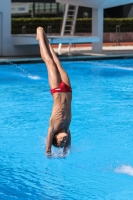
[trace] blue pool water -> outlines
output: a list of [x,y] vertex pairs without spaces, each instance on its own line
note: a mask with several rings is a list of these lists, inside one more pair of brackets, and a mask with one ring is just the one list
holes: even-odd
[[32,64],[20,64],[14,65],[12,64],[0,66],[0,163],[0,200],[75,200],[133,200],[133,102],[133,59],[127,60],[116,60],[76,62],[62,62],[63,67],[65,68],[70,77],[73,90],[72,112],[73,116],[70,129],[72,134],[72,146],[71,151],[67,157],[62,158],[61,150],[53,149],[53,158],[49,159],[45,156],[45,150],[48,121],[51,113],[52,103],[52,98],[50,94],[47,76],[47,72],[44,63]]

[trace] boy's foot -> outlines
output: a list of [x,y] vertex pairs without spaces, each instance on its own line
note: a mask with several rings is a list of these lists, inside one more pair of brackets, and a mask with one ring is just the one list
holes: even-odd
[[40,37],[44,35],[44,31],[42,27],[38,27],[36,30],[36,40],[38,40],[39,42]]

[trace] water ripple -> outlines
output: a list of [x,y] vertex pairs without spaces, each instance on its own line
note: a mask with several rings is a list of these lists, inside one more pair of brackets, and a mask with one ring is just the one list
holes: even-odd
[[122,166],[115,169],[114,171],[117,173],[127,174],[128,175],[133,176],[133,167],[129,165],[122,165]]

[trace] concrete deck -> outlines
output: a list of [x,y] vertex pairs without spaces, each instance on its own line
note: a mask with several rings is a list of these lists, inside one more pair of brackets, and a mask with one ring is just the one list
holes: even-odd
[[[95,53],[95,54],[91,52],[91,47],[75,47],[77,48],[72,47],[70,52],[69,53],[68,48],[62,48],[62,50],[61,54],[58,54],[57,48],[54,48],[55,51],[60,60],[63,61],[68,60],[66,61],[77,60],[87,60],[104,59],[122,58],[133,58],[133,46],[109,46],[105,47],[104,45],[102,53]],[[3,64],[11,62],[17,63],[28,62],[41,62],[42,60],[39,54],[38,56],[26,57],[0,57],[0,64]]]

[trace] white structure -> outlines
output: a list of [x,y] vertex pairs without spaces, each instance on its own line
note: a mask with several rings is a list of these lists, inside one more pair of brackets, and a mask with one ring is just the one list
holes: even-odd
[[[29,37],[25,35],[25,38],[24,36],[17,38],[19,37],[13,36],[11,34],[11,0],[0,0],[0,56],[15,56],[20,55],[18,56],[31,55],[37,55],[39,52],[39,48],[38,43],[35,38],[35,36]],[[92,43],[92,51],[95,52],[101,52],[102,50],[103,36],[103,9],[120,5],[128,4],[129,3],[133,3],[133,0],[81,0],[56,0],[56,2],[58,2],[66,4],[77,5],[81,6],[92,7],[93,8],[92,29],[92,36],[96,36],[95,37],[89,38],[85,38],[86,40],[84,41],[88,42],[90,41],[92,42],[96,42],[98,43],[96,43]],[[84,38],[79,38],[79,39],[75,37],[76,38],[71,38],[71,42],[74,43],[81,43],[83,39]],[[65,38],[61,38],[62,42],[63,40],[65,41],[61,43],[70,43],[69,38]],[[56,40],[52,39],[53,43],[57,42],[57,37]],[[97,41],[99,37],[99,42],[98,42]],[[58,41],[59,43],[59,39],[58,37]]]
[[[0,3],[0,56],[14,56],[21,55],[19,56],[30,55],[35,55],[39,53],[39,46],[36,45],[36,48],[34,48],[34,45],[29,45],[27,42],[27,45],[19,46],[15,46],[14,43],[13,36],[11,34],[11,0],[1,0]],[[23,40],[23,38],[21,39],[20,37],[21,42]],[[34,39],[32,40],[35,40],[35,36]]]
[[133,3],[133,0],[56,0],[56,2],[60,3],[76,5],[81,6],[87,7],[91,7],[92,9],[92,35],[99,37],[100,40],[99,43],[92,43],[92,51],[95,52],[100,52],[102,51],[103,37],[103,11],[106,7],[107,8],[113,7],[126,4]]
[[31,6],[32,6],[32,3],[24,3],[20,2],[22,3],[12,3],[11,6],[11,13],[14,14],[28,14]]

